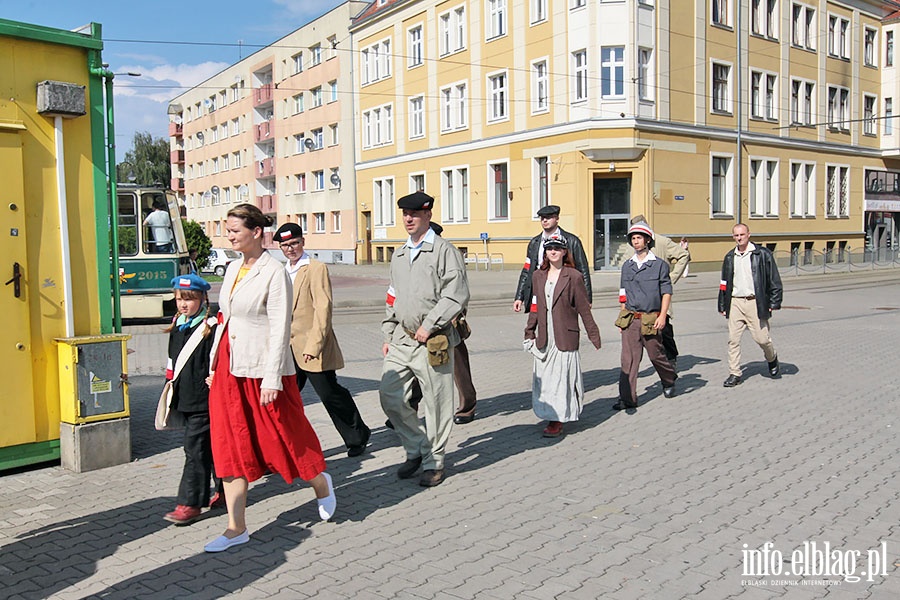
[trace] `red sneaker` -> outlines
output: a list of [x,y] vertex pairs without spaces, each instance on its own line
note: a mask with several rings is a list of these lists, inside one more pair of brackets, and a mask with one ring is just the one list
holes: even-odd
[[198,519],[201,513],[201,509],[197,507],[193,507],[181,505],[177,505],[174,511],[168,513],[162,518],[177,525],[189,525]]
[[212,497],[209,504],[209,509],[217,509],[226,507],[226,501],[224,493],[216,491]]
[[557,437],[561,435],[563,431],[563,423],[556,421],[550,421],[547,427],[544,429],[543,434],[544,437]]

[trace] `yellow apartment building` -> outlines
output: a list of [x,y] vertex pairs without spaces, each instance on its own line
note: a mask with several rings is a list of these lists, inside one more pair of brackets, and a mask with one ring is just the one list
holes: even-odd
[[867,245],[897,246],[893,210],[900,212],[900,198],[887,197],[887,188],[897,183],[897,135],[892,124],[892,99],[900,94],[892,69],[893,5],[878,1],[711,0],[688,2],[654,0],[375,0],[351,22],[354,82],[358,100],[355,106],[359,260],[386,261],[406,238],[395,199],[420,188],[437,198],[434,219],[444,226],[444,236],[463,249],[516,265],[524,257],[527,240],[541,230],[534,212],[547,203],[561,206],[560,226],[581,238],[595,270],[618,268],[630,216],[644,214],[656,231],[691,241],[693,261],[714,269],[731,245],[730,231],[735,222],[747,222],[756,238],[785,260],[804,261],[817,252],[836,262]]
[[267,234],[270,245],[272,232],[283,222],[298,222],[305,232],[307,252],[327,263],[356,263],[357,239],[350,56],[347,26],[351,17],[365,7],[364,2],[346,2],[267,47],[242,60],[172,100],[169,107],[173,184],[186,208],[187,217],[202,224],[215,247],[229,247],[224,224],[228,210],[237,203],[252,202],[277,222]]

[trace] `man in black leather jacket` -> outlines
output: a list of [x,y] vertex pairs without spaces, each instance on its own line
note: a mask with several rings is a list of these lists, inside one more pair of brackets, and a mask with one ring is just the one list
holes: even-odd
[[779,272],[772,253],[766,248],[756,246],[749,241],[750,231],[746,224],[740,223],[733,227],[732,233],[737,246],[724,256],[718,300],[718,311],[728,319],[729,333],[729,375],[723,387],[734,387],[742,382],[740,339],[744,330],[749,329],[754,340],[762,349],[766,358],[770,375],[775,378],[780,372],[778,359],[770,337],[768,323],[773,311],[781,308],[783,290]]
[[528,245],[526,259],[517,286],[513,308],[514,312],[521,312],[524,307],[526,313],[531,311],[532,289],[532,273],[539,268],[543,259],[543,241],[553,235],[557,235],[565,238],[576,267],[582,274],[587,291],[588,298],[592,301],[592,289],[588,262],[580,239],[573,234],[567,232],[558,226],[560,207],[555,205],[547,205],[538,210],[537,214],[541,221],[543,232],[531,239]]

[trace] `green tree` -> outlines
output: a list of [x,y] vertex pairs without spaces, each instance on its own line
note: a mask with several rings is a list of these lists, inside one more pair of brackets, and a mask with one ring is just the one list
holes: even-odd
[[134,183],[145,186],[158,185],[168,187],[171,179],[170,148],[169,141],[163,138],[154,139],[149,132],[136,132],[133,139],[132,149],[125,153],[125,158],[117,166],[117,178],[120,183]]
[[198,253],[197,263],[199,268],[205,267],[207,265],[212,245],[211,240],[208,238],[200,224],[192,220],[183,219],[182,222],[188,249],[196,249]]

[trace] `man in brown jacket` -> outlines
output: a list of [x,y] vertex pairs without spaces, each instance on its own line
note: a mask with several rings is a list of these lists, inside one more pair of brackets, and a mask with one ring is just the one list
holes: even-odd
[[365,424],[349,391],[338,383],[335,371],[344,367],[342,354],[332,327],[332,289],[327,267],[304,252],[304,240],[302,228],[295,223],[285,223],[276,231],[274,238],[289,261],[285,266],[293,284],[293,298],[291,332],[291,346],[297,371],[298,387],[302,390],[308,378],[348,449],[348,457],[363,455],[370,436],[370,430]]

